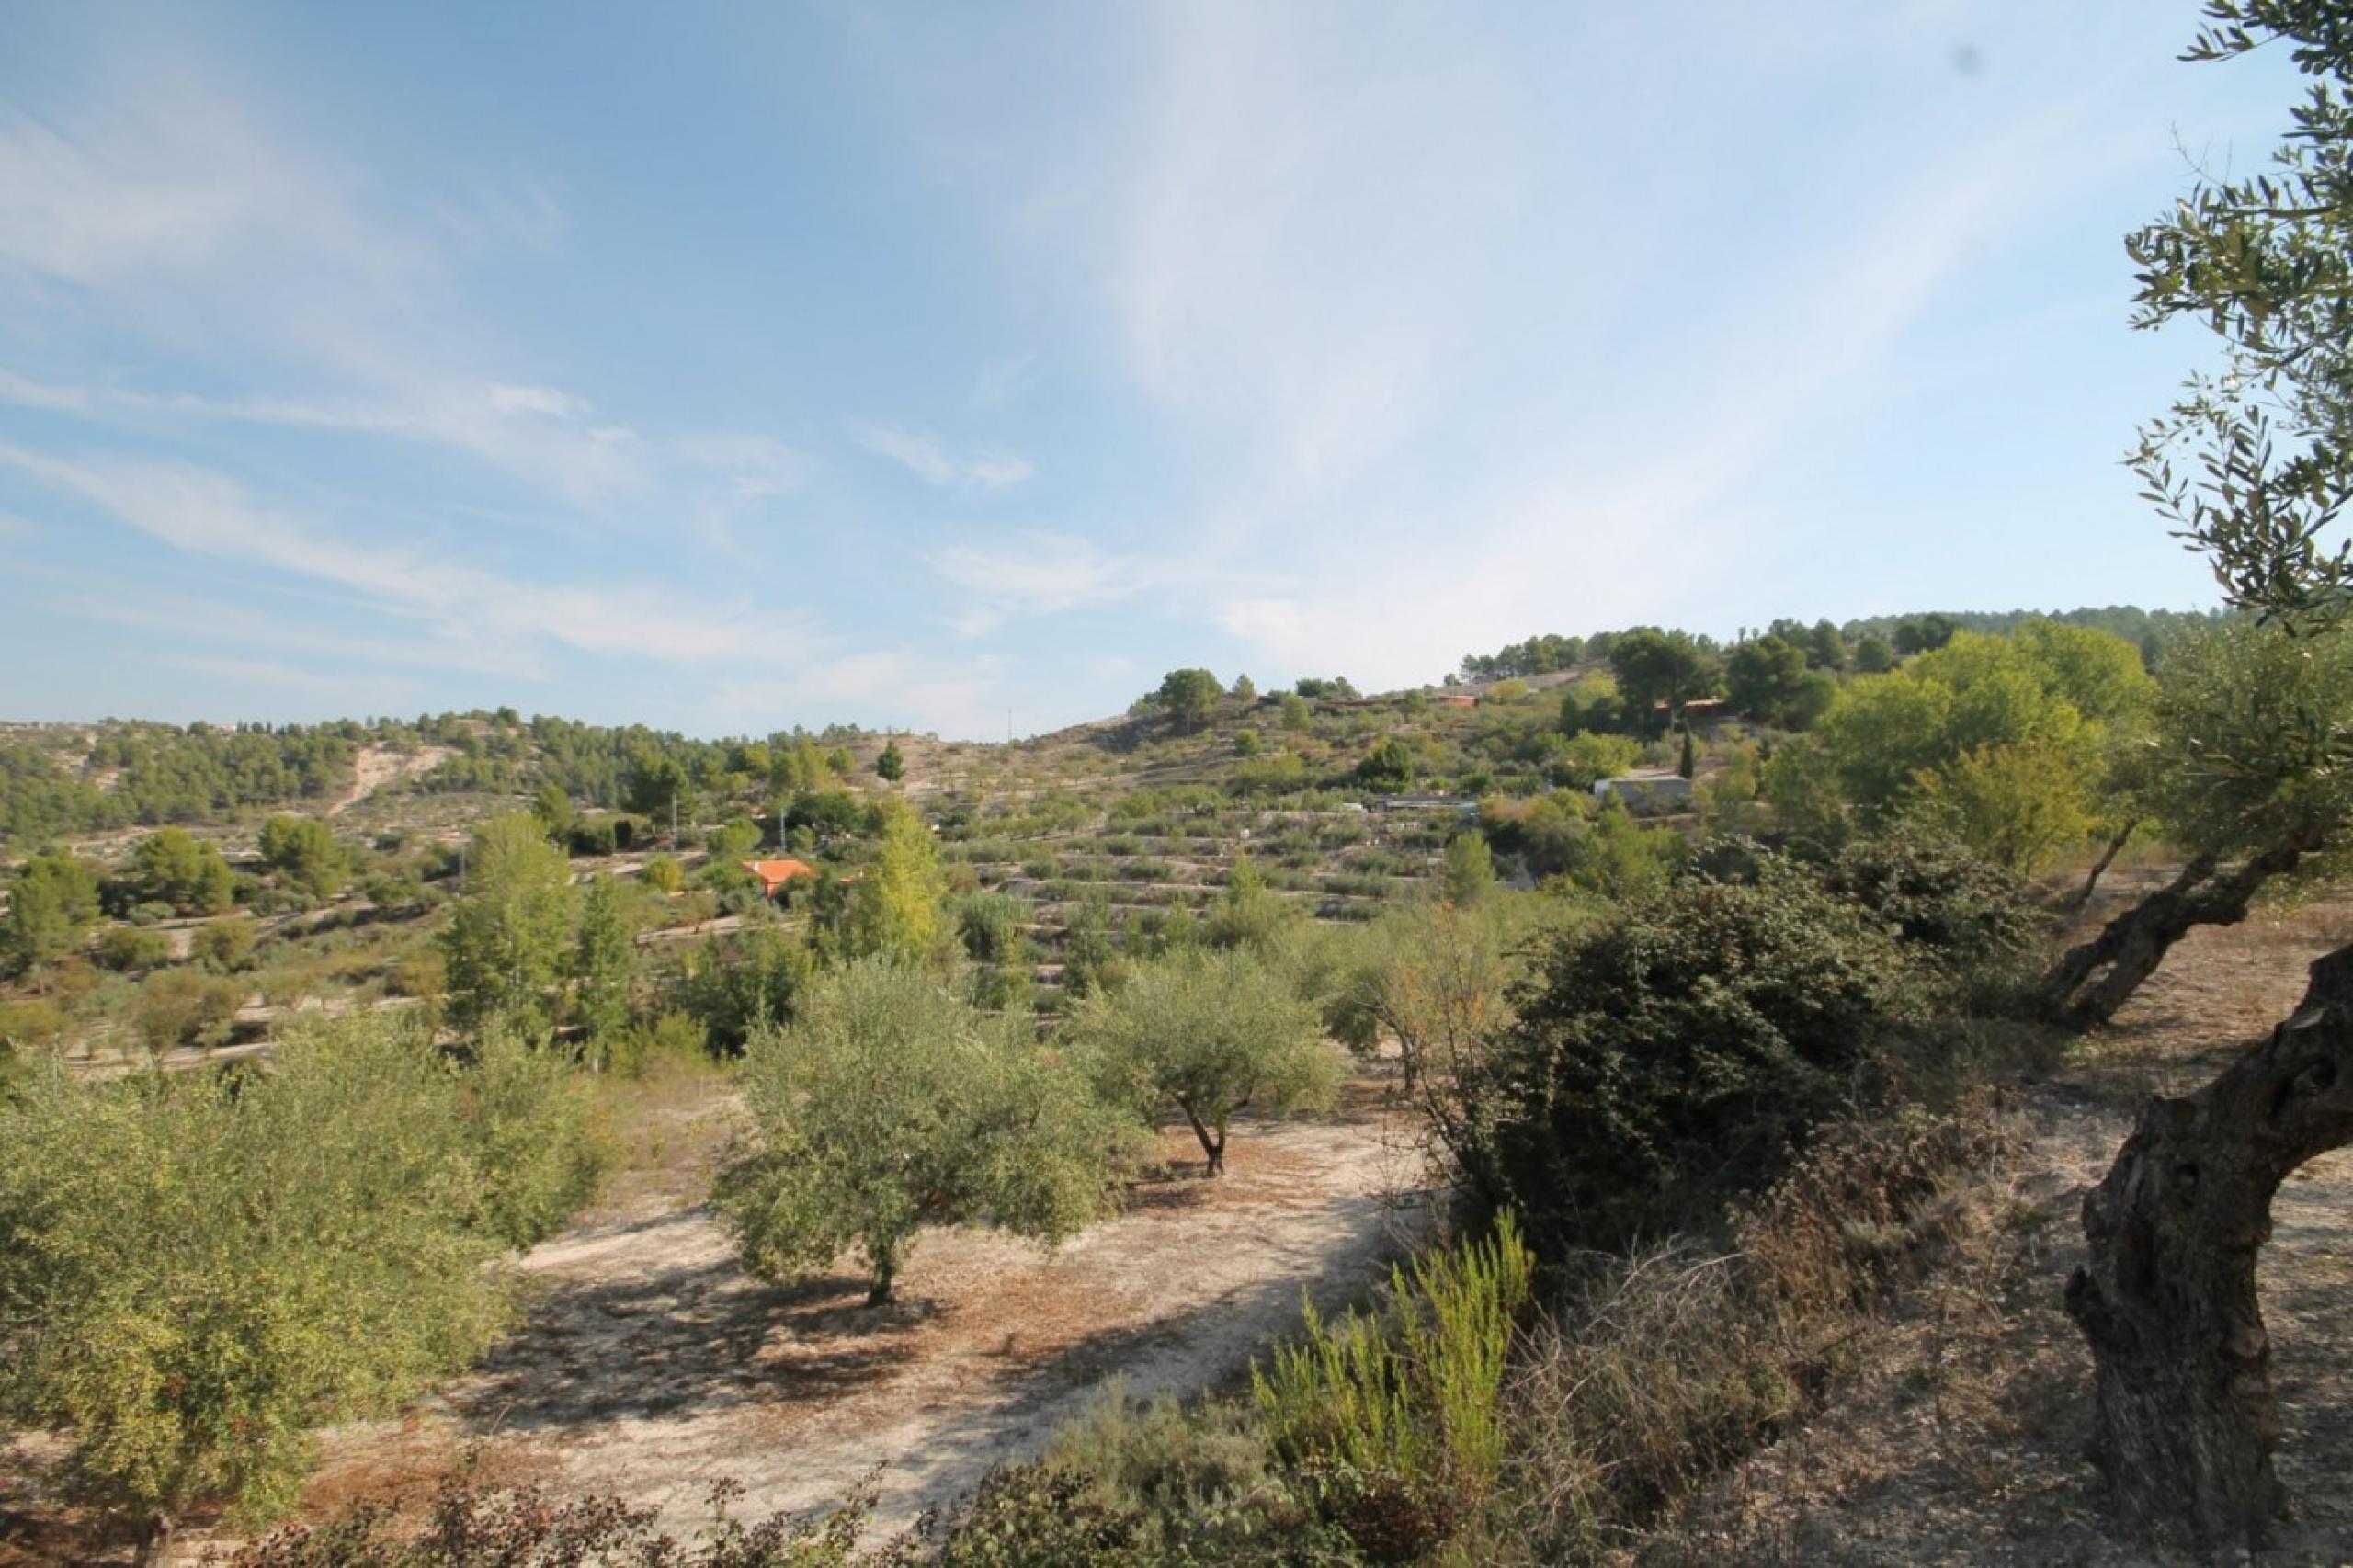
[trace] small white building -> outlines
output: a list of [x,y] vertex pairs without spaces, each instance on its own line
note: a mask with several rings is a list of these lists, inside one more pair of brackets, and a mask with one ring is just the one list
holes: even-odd
[[1605,801],[1615,792],[1631,811],[1688,801],[1693,795],[1694,782],[1670,768],[1650,768],[1597,781],[1592,790],[1597,801]]

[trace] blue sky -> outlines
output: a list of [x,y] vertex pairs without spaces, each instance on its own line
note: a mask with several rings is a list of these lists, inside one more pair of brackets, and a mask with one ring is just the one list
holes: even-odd
[[1528,633],[1660,621],[1722,633],[1777,616],[2213,600],[2211,581],[2137,502],[2118,454],[2207,349],[2194,331],[2131,334],[2122,233],[2184,187],[2190,157],[2244,169],[2272,144],[2295,88],[2284,57],[2197,68],[2173,60],[2196,21],[2189,3],[1399,6],[1186,2],[1160,5],[8,6],[0,26],[0,718],[311,718],[497,705],[719,734],[838,720],[987,737],[1115,712],[1173,665],[1403,686]]

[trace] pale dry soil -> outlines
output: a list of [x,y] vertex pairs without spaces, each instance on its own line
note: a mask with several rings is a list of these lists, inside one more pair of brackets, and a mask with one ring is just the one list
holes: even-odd
[[541,1291],[524,1329],[480,1368],[403,1419],[331,1432],[305,1512],[314,1517],[355,1497],[394,1493],[414,1501],[473,1443],[492,1471],[663,1506],[665,1528],[685,1535],[706,1521],[709,1488],[722,1478],[744,1483],[736,1517],[832,1506],[871,1473],[881,1492],[874,1540],[969,1489],[996,1462],[1030,1457],[1116,1373],[1131,1394],[1195,1392],[1238,1377],[1256,1351],[1297,1326],[1303,1289],[1326,1305],[1367,1291],[1419,1221],[1410,1190],[1422,1171],[1389,1107],[1384,1079],[1358,1077],[1330,1118],[1236,1126],[1225,1176],[1205,1179],[1190,1133],[1164,1135],[1167,1174],[1136,1186],[1123,1213],[1051,1251],[981,1231],[926,1233],[899,1278],[897,1304],[870,1310],[850,1259],[835,1276],[780,1290],[745,1277],[699,1198],[734,1103],[721,1084],[677,1095],[660,1120],[633,1130],[633,1156],[597,1214],[528,1255],[523,1265]]
[[[2256,915],[2240,927],[2194,932],[2104,1035],[2048,1082],[2021,1086],[2013,1108],[2024,1146],[1986,1181],[1993,1229],[1921,1291],[1866,1348],[1861,1368],[1823,1413],[1715,1486],[1678,1539],[1678,1551],[1703,1550],[1722,1562],[1814,1564],[2122,1565],[2188,1562],[2110,1540],[2096,1475],[2084,1455],[2090,1428],[2090,1355],[2061,1305],[2064,1279],[2081,1257],[2080,1203],[2109,1167],[2143,1096],[2191,1092],[2282,1018],[2302,995],[2308,961],[2353,935],[2353,910],[2339,904]],[[2304,1167],[2279,1193],[2259,1277],[2286,1430],[2277,1461],[2298,1510],[2256,1561],[2269,1566],[2353,1562],[2353,1151],[2339,1151]]]
[[387,746],[364,745],[354,756],[354,779],[345,792],[326,806],[324,814],[330,817],[340,815],[388,784],[417,777],[430,771],[451,754],[448,746],[424,746],[405,756]]

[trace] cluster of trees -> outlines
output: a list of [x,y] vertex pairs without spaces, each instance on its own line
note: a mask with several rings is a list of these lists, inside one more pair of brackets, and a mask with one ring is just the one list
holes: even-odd
[[[2150,664],[2177,639],[2221,619],[2218,612],[2148,610],[2129,605],[2057,611],[1932,612],[1859,618],[1837,624],[1823,619],[1810,625],[1784,617],[1758,632],[1742,628],[1731,647],[1770,638],[1804,651],[1808,668],[1881,674],[1898,659],[1940,648],[1961,631],[2003,636],[2031,621],[2050,621],[2110,632],[2139,649]],[[1466,654],[1454,679],[1486,682],[1560,671],[1608,660],[1620,633],[1604,632],[1586,637],[1543,634],[1505,646],[1493,654]],[[1694,642],[1710,652],[1720,651],[1707,636],[1693,636]]]
[[2119,773],[2137,765],[2154,689],[2134,647],[2104,631],[2037,620],[2003,638],[1965,633],[1888,673],[1842,687],[1809,733],[1779,749],[1766,768],[1764,785],[1787,830],[1820,841],[1836,841],[1848,815],[1871,827],[1908,812],[1936,814],[1981,852],[2016,870],[2034,871],[2113,818]]
[[49,839],[143,824],[216,821],[247,809],[324,796],[349,783],[358,726],[217,729],[130,722],[104,727],[86,756],[72,757],[24,740],[0,744],[0,842]]

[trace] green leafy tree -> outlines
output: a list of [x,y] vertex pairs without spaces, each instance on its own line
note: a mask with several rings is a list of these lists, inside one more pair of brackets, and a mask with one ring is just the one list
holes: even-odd
[[1835,674],[1845,669],[1849,660],[1849,653],[1837,627],[1825,619],[1818,621],[1807,633],[1804,642],[1807,663],[1812,668]]
[[279,814],[267,821],[258,838],[262,858],[290,884],[316,897],[330,897],[341,891],[349,875],[347,858],[327,824],[315,818]]
[[540,785],[533,796],[530,811],[551,840],[560,845],[568,844],[577,817],[572,800],[562,785],[551,780]]
[[243,990],[233,983],[194,968],[176,966],[154,971],[143,983],[131,1009],[131,1023],[150,1052],[157,1055],[184,1046],[208,1050],[227,1042]]
[[[2353,607],[2353,555],[2335,529],[2353,484],[2353,18],[2340,0],[2211,0],[2188,58],[2212,62],[2282,47],[2311,84],[2269,167],[2228,181],[2206,176],[2127,242],[2140,270],[2140,325],[2196,319],[2219,337],[2223,361],[2144,432],[2135,463],[2162,516],[2207,555],[2232,604],[2309,636],[2335,630]],[[2281,1430],[2256,1275],[2274,1193],[2304,1163],[2353,1141],[2353,947],[2339,946],[2314,961],[2298,1010],[2199,1090],[2150,1100],[2109,1174],[2085,1200],[2086,1262],[2069,1280],[2066,1301],[2095,1361],[2094,1451],[2126,1525],[2221,1557],[2256,1553],[2290,1501],[2272,1460]],[[2328,793],[2311,765],[2340,773],[2352,751],[2331,700],[2271,708],[2278,730],[2220,728],[2229,749],[2202,751],[2188,786],[2211,804],[2179,804],[2190,822],[2230,820],[2233,806],[2287,780],[2287,837],[2222,875],[2222,911],[2263,858],[2291,866],[2309,853],[2292,819]],[[2137,922],[2103,931],[2109,962],[2130,975],[2176,921],[2145,904]],[[2200,873],[2173,903],[2215,903],[2199,855],[2187,869]],[[2257,646],[2239,657],[2253,671],[2275,655]],[[2283,693],[2299,683],[2274,667]]]
[[1857,672],[1867,674],[1882,674],[1895,667],[1899,657],[1893,644],[1885,638],[1876,633],[1870,633],[1859,639],[1854,647],[1853,663]]
[[1445,850],[1444,881],[1448,903],[1465,909],[1478,903],[1492,892],[1497,880],[1492,852],[1483,835],[1474,832],[1461,832],[1449,840]]
[[1178,728],[1188,731],[1197,729],[1210,718],[1223,689],[1212,673],[1197,666],[1170,670],[1150,699],[1153,706],[1167,715]]
[[222,974],[241,968],[249,960],[258,937],[258,927],[251,916],[239,915],[212,919],[191,933],[190,956]]
[[696,814],[697,799],[693,780],[684,762],[668,751],[639,753],[630,763],[624,783],[625,802],[631,811],[665,824],[675,814],[680,822],[691,822]]
[[548,841],[537,819],[525,813],[494,818],[477,831],[470,852],[465,895],[459,900],[438,937],[447,974],[449,1021],[462,1033],[476,1038],[499,1026],[535,1041],[548,1038],[551,999],[573,930],[574,904],[567,860]]
[[170,904],[184,914],[213,915],[228,908],[233,901],[233,876],[214,844],[197,840],[182,829],[167,826],[140,842],[131,852],[133,879],[145,898]]
[[2044,995],[2063,1021],[2080,1028],[2105,1024],[2159,967],[2173,945],[2200,925],[2231,925],[2244,919],[2258,895],[2275,884],[2326,882],[2343,877],[2353,856],[2353,773],[2344,764],[2353,746],[2353,626],[2333,623],[2299,631],[2250,620],[2226,622],[2184,638],[2165,660],[2148,737],[2136,758],[2125,810],[2145,817],[2187,859],[2170,882],[2114,917],[2093,938],[2067,951],[2044,980]]
[[32,857],[10,886],[8,909],[0,919],[0,960],[13,974],[32,974],[77,948],[98,910],[98,883],[95,872],[70,854],[61,851]]
[[1649,733],[1658,733],[1679,717],[1686,703],[1711,693],[1717,678],[1717,662],[1686,631],[1642,628],[1621,634],[1610,646],[1610,665],[1626,705]]
[[733,862],[752,854],[758,845],[761,835],[758,824],[747,818],[738,818],[713,827],[707,835],[706,846],[713,862]]
[[631,1027],[636,965],[634,933],[620,881],[610,877],[597,877],[589,883],[581,900],[580,916],[570,965],[573,983],[572,1014],[581,1031],[583,1058],[601,1065],[609,1062],[622,1044]]
[[1809,653],[1804,648],[1769,634],[1745,642],[1733,649],[1725,660],[1727,699],[1733,710],[1760,722],[1786,728],[1796,727],[1791,720],[1802,711],[1808,689]]
[[1329,1106],[1337,1088],[1338,1062],[1322,1041],[1316,1011],[1299,998],[1279,970],[1253,951],[1190,949],[1135,967],[1119,991],[1090,995],[1074,1010],[1069,1027],[1079,1049],[1090,1055],[1108,1096],[1154,1117],[1172,1106],[1184,1116],[1204,1152],[1207,1176],[1222,1175],[1232,1119],[1247,1109],[1270,1117]]
[[896,742],[894,738],[887,743],[878,756],[874,770],[877,776],[887,781],[896,782],[903,778],[904,772],[904,756]]
[[1052,1244],[1111,1210],[1113,1160],[1133,1136],[1120,1116],[1101,1103],[1074,1065],[1035,1043],[1024,1020],[990,1018],[959,998],[926,971],[865,958],[815,982],[799,1002],[790,1025],[756,1031],[747,1048],[743,1081],[754,1132],[720,1174],[713,1203],[750,1269],[767,1279],[794,1280],[857,1247],[870,1270],[870,1304],[886,1303],[916,1236],[926,1226],[983,1222]]
[[859,956],[885,956],[907,961],[927,960],[938,955],[943,931],[941,903],[947,890],[933,834],[904,802],[892,799],[880,805],[878,851],[850,892],[841,929],[846,951]]
[[1257,689],[1252,678],[1245,673],[1237,676],[1230,690],[1230,696],[1238,703],[1245,705],[1255,703],[1257,697]]
[[1221,894],[1211,905],[1202,928],[1201,937],[1211,947],[1222,949],[1247,949],[1263,954],[1276,945],[1300,918],[1299,912],[1269,886],[1263,872],[1247,857],[1242,857],[1232,867]]
[[2029,624],[2006,638],[1961,632],[1941,648],[1917,655],[1892,674],[1849,681],[1805,738],[1779,749],[1764,773],[1767,794],[1793,827],[1830,832],[1843,810],[1867,824],[1882,823],[1928,802],[1946,807],[1980,852],[1999,855],[2015,869],[2032,869],[2099,821],[2114,749],[2143,723],[2154,689],[2132,646],[2104,631]]
[[1395,790],[1411,789],[1417,773],[1417,764],[1412,748],[1394,735],[1382,738],[1358,766],[1356,772],[1358,781],[1373,789]]

